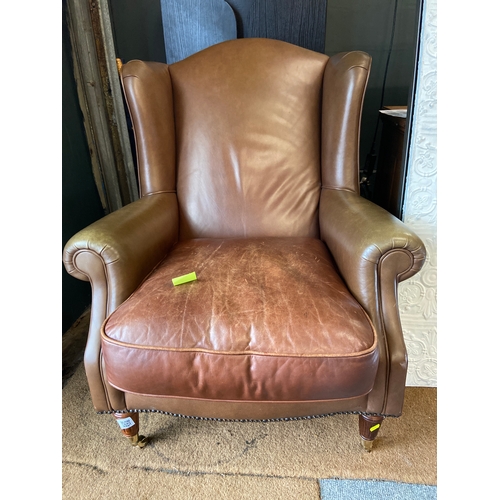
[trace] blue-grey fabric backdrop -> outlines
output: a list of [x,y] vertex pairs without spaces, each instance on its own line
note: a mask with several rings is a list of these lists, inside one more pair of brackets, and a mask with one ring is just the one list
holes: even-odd
[[161,7],[165,48],[167,63],[171,64],[207,47],[223,41],[238,38],[261,37],[277,39],[298,45],[319,52],[324,52],[325,44],[327,0],[317,0],[313,2],[304,0],[161,0]]

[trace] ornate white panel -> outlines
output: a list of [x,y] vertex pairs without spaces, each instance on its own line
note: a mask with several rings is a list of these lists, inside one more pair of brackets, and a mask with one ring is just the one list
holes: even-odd
[[436,99],[437,87],[437,0],[424,0],[420,50],[417,71],[417,79],[408,170],[405,191],[405,204],[403,210],[403,220],[422,238],[427,249],[427,258],[423,268],[417,275],[401,284],[399,290],[399,305],[404,336],[408,348],[409,366],[406,385],[437,387],[437,184],[437,103]]

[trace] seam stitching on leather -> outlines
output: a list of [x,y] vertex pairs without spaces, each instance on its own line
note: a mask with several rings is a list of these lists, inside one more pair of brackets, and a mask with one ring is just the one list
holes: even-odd
[[125,101],[127,109],[131,122],[135,145],[137,154],[136,153],[137,171],[137,180],[139,193],[139,197],[142,197],[142,189],[141,176],[143,169],[142,162],[140,161],[140,157],[137,138],[136,129],[135,123],[132,111],[127,94],[127,90],[125,84],[125,79],[130,77],[139,78],[135,75],[131,75],[123,76],[121,73],[122,88]]
[[374,336],[374,342],[370,348],[358,353],[349,354],[327,355],[298,354],[264,353],[252,351],[246,352],[240,351],[236,352],[226,351],[214,351],[206,349],[188,348],[173,348],[157,346],[139,346],[116,340],[111,338],[101,329],[101,336],[103,341],[116,346],[125,348],[149,351],[151,350],[184,353],[195,353],[224,356],[257,356],[285,358],[287,357],[300,358],[320,359],[325,358],[357,358],[366,357],[373,353],[378,344],[376,336]]
[[381,264],[383,259],[384,260],[389,257],[395,253],[404,253],[410,257],[410,264],[407,269],[397,274],[398,277],[406,273],[412,269],[414,263],[415,257],[412,251],[407,249],[406,247],[400,247],[398,248],[394,248],[383,253],[378,260],[378,263]]
[[389,349],[388,345],[386,329],[383,315],[382,302],[382,295],[380,275],[381,273],[381,264],[382,258],[379,258],[377,264],[376,272],[376,276],[377,304],[377,309],[379,311],[382,332],[384,336],[384,340],[383,344],[385,353],[385,366],[386,364],[385,372],[384,391],[382,405],[382,411],[384,411],[387,405],[387,396],[388,384],[390,376],[390,368]]
[[[76,269],[83,274],[88,277],[91,287],[93,296],[94,290],[94,284],[92,278],[92,276],[84,272],[76,266],[76,260],[77,256],[81,253],[88,252],[98,257],[102,261],[106,282],[106,300],[105,309],[107,314],[109,302],[109,291],[108,287],[109,281],[107,271],[106,264],[101,254],[93,250],[88,247],[88,242],[86,242],[86,248],[80,249],[74,253],[72,261],[75,268]],[[108,407],[111,408],[112,407],[106,385],[106,382],[103,377],[102,362],[102,346],[100,345],[98,357],[99,373],[103,390]],[[92,308],[91,313],[92,315]]]
[[144,197],[146,197],[159,194],[177,194],[177,191],[175,190],[162,190],[160,191],[156,191],[145,194]]
[[396,285],[399,281],[398,277],[412,269],[413,259],[413,254],[408,250],[404,248],[399,248],[397,249],[391,249],[381,256],[377,265],[377,277],[378,283],[377,287],[379,291],[379,306],[381,323],[384,335],[384,342],[386,354],[386,376],[383,405],[382,409],[385,410],[387,406],[389,381],[390,380],[391,368],[390,357],[389,355],[390,351],[387,338],[387,330],[385,322],[385,318],[382,297],[382,292],[380,276],[383,262],[386,258],[395,253],[404,253],[410,256],[410,265],[406,270],[396,275]]
[[368,71],[368,68],[365,67],[361,65],[353,65],[349,67],[347,71],[348,71],[354,68],[360,68],[366,70],[364,71]]
[[335,191],[343,191],[352,193],[357,194],[354,190],[347,188],[341,187],[327,186],[323,186],[322,184],[321,189],[323,189]]

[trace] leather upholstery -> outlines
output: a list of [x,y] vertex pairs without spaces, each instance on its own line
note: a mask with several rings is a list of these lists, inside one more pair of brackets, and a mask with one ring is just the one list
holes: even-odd
[[323,73],[328,57],[289,44],[259,39],[248,39],[217,45],[170,67],[175,102],[174,107],[178,165],[177,191],[180,211],[180,240],[207,237],[299,236],[318,236],[317,213],[320,188],[320,108]]
[[[141,199],[83,229],[68,242],[63,253],[67,271],[92,283],[92,314],[85,364],[94,406],[98,411],[133,409],[215,418],[268,419],[347,411],[398,416],[402,410],[407,364],[407,357],[397,306],[397,283],[414,275],[423,265],[426,250],[418,236],[388,212],[359,196],[359,131],[364,94],[370,68],[370,56],[361,52],[343,53],[330,58],[283,42],[261,39],[241,39],[220,43],[172,65],[135,61],[123,65],[121,77],[136,137]],[[173,288],[171,278],[196,270],[199,280]]]
[[[326,247],[320,240],[309,238],[263,238],[259,239],[197,239],[180,243],[127,301],[108,318],[103,327],[103,349],[109,383],[125,391],[156,396],[176,396],[206,399],[245,401],[293,401],[347,398],[364,395],[372,389],[378,362],[378,352],[375,333],[365,312],[353,298],[334,269]],[[198,281],[175,287],[170,279],[196,269]]]
[[139,189],[141,196],[164,192],[169,193],[176,193],[176,146],[174,120],[172,87],[169,69],[167,65],[161,63],[137,61],[131,61],[122,68],[122,80],[126,101],[133,119],[136,144],[139,179]]

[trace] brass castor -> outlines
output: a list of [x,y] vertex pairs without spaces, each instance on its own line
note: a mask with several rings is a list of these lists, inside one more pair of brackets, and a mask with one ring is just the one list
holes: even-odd
[[130,436],[126,436],[129,441],[132,445],[133,446],[140,448],[144,448],[148,443],[150,439],[142,435],[136,434],[137,435]]
[[149,439],[144,436],[139,434],[139,414],[135,413],[121,412],[123,413],[117,412],[113,414],[122,432],[122,434],[128,439],[132,446],[140,448],[144,448],[149,441]]
[[366,452],[371,452],[373,447],[374,440],[368,441],[370,440],[363,439],[361,436],[361,443],[363,447]]

